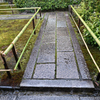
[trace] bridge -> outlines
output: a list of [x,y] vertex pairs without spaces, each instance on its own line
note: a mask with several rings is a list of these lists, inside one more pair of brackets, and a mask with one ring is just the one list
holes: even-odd
[[53,12],[49,13],[46,13],[45,16],[44,20],[39,36],[37,40],[34,48],[33,48],[31,56],[26,68],[22,81],[20,85],[21,88],[28,88],[32,89],[37,88],[55,88],[74,89],[94,89],[94,87],[93,83],[89,74],[89,70],[88,69],[81,50],[73,28],[69,17],[68,12]]
[[[35,90],[33,89],[39,90],[43,90],[48,89],[52,90],[59,89],[68,91],[74,89],[72,90],[83,91],[90,91],[95,89],[94,85],[90,76],[88,68],[81,50],[80,46],[76,37],[74,29],[72,26],[70,18],[70,15],[68,11],[57,11],[53,12],[50,12],[44,13],[43,12],[42,17],[44,17],[44,20],[41,27],[38,38],[37,39],[34,47],[31,54],[26,68],[24,73],[23,78],[20,84],[20,89],[29,89]],[[16,38],[8,48],[4,53],[3,51],[2,58],[4,54],[6,55],[11,49],[18,38]],[[0,19],[16,19],[12,16],[4,16]],[[33,19],[33,16],[25,27],[21,32],[19,36],[20,36],[28,25]],[[38,10],[34,16],[37,14],[40,9],[40,8],[36,7],[38,8],[30,8],[29,9],[38,9]],[[17,17],[18,19],[23,18],[27,18],[24,16]],[[29,18],[33,15],[30,15],[26,17]],[[18,8],[13,8],[16,10],[20,9]],[[8,68],[7,71],[10,71]],[[27,8],[23,8],[21,9],[25,9]],[[8,10],[12,10],[12,9],[8,9]],[[20,61],[19,59],[18,63]],[[41,17],[41,12],[40,15]]]

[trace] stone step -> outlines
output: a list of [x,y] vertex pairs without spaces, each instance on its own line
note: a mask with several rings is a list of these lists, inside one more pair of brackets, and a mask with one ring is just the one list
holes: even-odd
[[79,100],[79,97],[78,96],[74,97],[76,96],[20,96],[19,95],[18,100]]
[[29,79],[25,79],[27,80],[22,80],[21,85],[20,83],[20,88],[23,89],[35,89],[33,88],[38,89],[42,88],[41,89],[43,88],[43,90],[49,89],[53,90],[51,89],[63,89],[61,90],[66,89],[66,91],[72,90],[72,89],[79,92],[80,91],[90,91],[94,90],[94,86],[92,81],[90,80],[41,80]]

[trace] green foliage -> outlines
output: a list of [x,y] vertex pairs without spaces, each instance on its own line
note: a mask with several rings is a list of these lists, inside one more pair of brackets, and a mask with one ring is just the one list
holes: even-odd
[[[98,0],[92,0],[94,1],[88,0],[83,0],[86,2],[81,2],[80,6],[77,8],[76,8],[78,12],[85,21],[90,28],[98,38],[100,41],[100,10],[99,12],[100,9],[98,9],[100,6],[100,1]],[[87,43],[93,46],[97,46],[98,47],[97,43],[96,42],[92,37],[90,33],[88,32],[86,28],[84,28],[83,31],[84,37]],[[100,50],[100,47],[99,48]]]
[[54,10],[58,10],[65,9],[69,6],[68,5],[79,3],[80,0],[75,0],[77,1],[73,0],[14,0],[14,1],[18,8],[19,7],[41,7],[41,10],[43,11]]

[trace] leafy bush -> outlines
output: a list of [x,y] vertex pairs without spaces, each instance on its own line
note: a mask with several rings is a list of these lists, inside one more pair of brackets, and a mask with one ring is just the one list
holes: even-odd
[[68,5],[79,3],[80,0],[14,0],[14,1],[18,8],[19,6],[20,8],[23,7],[41,7],[42,12],[43,11],[54,10],[58,10],[65,9],[69,6]]
[[[76,6],[77,11],[85,21],[90,28],[98,38],[100,41],[100,10],[99,12],[100,9],[98,9],[100,6],[100,1],[99,0],[95,0],[91,1],[92,0],[86,0],[86,2],[81,2],[80,6],[77,8]],[[83,30],[83,34],[85,39],[87,43],[93,46],[97,46],[100,50],[100,46],[99,48],[96,42],[91,35],[87,30],[85,27]]]

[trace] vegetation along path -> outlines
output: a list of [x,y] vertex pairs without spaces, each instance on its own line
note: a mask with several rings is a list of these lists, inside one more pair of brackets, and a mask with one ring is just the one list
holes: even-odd
[[80,89],[89,90],[94,89],[94,86],[92,81],[91,80],[88,69],[81,50],[75,35],[74,30],[71,24],[68,13],[66,12],[49,12],[51,13],[46,13],[44,20],[43,26],[41,30],[40,29],[40,34],[36,42],[35,46],[32,51],[29,62],[28,61],[27,67],[23,76],[22,83],[21,81],[20,87],[29,89],[28,88],[32,89],[37,88],[47,88],[54,89],[52,88],[71,89]]

